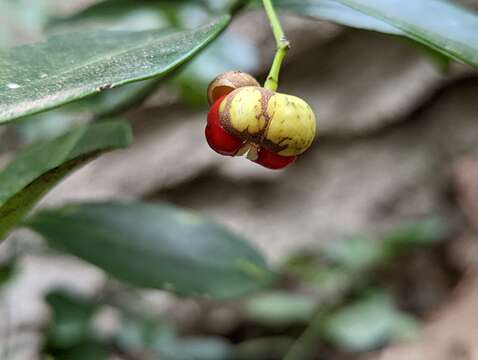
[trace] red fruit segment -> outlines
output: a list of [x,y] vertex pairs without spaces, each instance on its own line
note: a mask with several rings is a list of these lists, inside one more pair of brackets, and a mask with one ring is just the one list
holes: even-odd
[[219,119],[219,108],[225,96],[223,96],[214,103],[208,115],[207,125],[205,131],[206,138],[209,145],[213,150],[222,155],[233,156],[237,153],[242,146],[244,141],[228,133],[222,126]]
[[286,167],[294,162],[297,158],[297,156],[292,156],[288,157],[275,154],[267,149],[261,148],[258,153],[258,159],[253,161],[267,168],[272,169],[281,169]]

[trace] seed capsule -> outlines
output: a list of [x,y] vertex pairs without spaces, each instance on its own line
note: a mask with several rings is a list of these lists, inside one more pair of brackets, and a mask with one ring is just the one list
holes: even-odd
[[260,87],[260,85],[255,78],[248,74],[243,72],[237,71],[230,71],[220,75],[212,81],[207,90],[209,105],[213,104],[220,98],[224,96],[241,87],[249,86]]
[[250,141],[264,147],[274,153],[284,156],[295,156],[301,154],[309,148],[315,136],[316,126],[315,115],[309,106],[302,100],[294,96],[276,93],[263,88],[253,87],[244,87],[234,91],[225,97],[219,108],[219,121],[226,131],[245,141]]
[[237,137],[228,133],[221,124],[219,118],[219,108],[225,96],[223,96],[216,101],[209,112],[207,125],[205,131],[206,138],[210,147],[219,154],[229,156],[235,156],[244,143],[244,141]]
[[264,148],[261,148],[258,153],[258,158],[253,161],[267,168],[272,169],[281,169],[286,167],[295,162],[298,156],[284,156],[278,155]]
[[277,93],[267,89],[256,86],[242,86],[216,99],[209,114],[206,135],[209,145],[217,152],[224,155],[237,156],[247,154],[249,159],[265,167],[272,169],[278,169],[286,167],[295,161],[297,156],[306,151],[311,145],[315,137],[316,129],[316,118],[310,106],[300,98],[289,95]]

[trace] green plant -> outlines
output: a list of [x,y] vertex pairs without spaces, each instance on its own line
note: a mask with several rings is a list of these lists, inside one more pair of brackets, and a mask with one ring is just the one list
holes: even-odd
[[[215,7],[212,2],[127,0],[117,2],[105,0],[71,17],[49,21],[49,27],[75,27],[76,31],[53,36],[46,41],[0,51],[0,121],[1,125],[14,124],[23,129],[42,122],[42,115],[55,114],[59,121],[74,125],[79,113],[87,109],[90,115],[88,122],[61,133],[47,134],[40,143],[32,145],[21,151],[0,173],[0,239],[5,239],[10,232],[19,227],[27,227],[42,235],[50,245],[77,256],[103,269],[117,278],[136,286],[168,290],[183,296],[226,298],[236,298],[270,286],[277,278],[277,270],[270,269],[263,256],[243,239],[199,215],[169,206],[137,203],[85,203],[40,211],[27,218],[30,211],[46,193],[71,172],[108,151],[126,147],[133,141],[130,126],[120,115],[141,103],[165,81],[180,89],[188,102],[197,104],[205,101],[206,84],[217,74],[205,74],[204,59],[225,59],[232,42],[219,37],[238,13],[256,5],[257,1],[232,0]],[[406,37],[423,45],[449,60],[455,60],[478,68],[478,16],[469,10],[444,0],[416,0],[404,6],[402,1],[358,0],[277,0],[274,4],[282,10],[329,20],[350,26]],[[168,20],[163,28],[158,21],[152,28],[132,31],[85,30],[89,21],[120,21],[139,7]],[[269,17],[278,49],[264,87],[271,91],[277,91],[281,66],[289,46],[271,0],[264,0],[263,4]],[[252,159],[272,167],[283,167],[310,145],[315,129],[306,134],[303,147],[293,153],[281,148],[264,161],[260,152]],[[179,17],[178,7],[193,7],[202,13],[199,23]],[[89,338],[77,346],[92,352],[103,353]],[[384,254],[374,248],[361,261],[366,263]],[[291,158],[277,165],[275,154]],[[341,266],[337,271],[342,275],[350,271],[349,266]],[[132,254],[142,260],[129,266]],[[347,255],[336,249],[334,254],[343,260]],[[304,302],[296,301],[303,311],[309,309]],[[387,297],[378,297],[380,304],[388,304]],[[114,6],[118,12],[111,14],[106,10]],[[230,61],[229,67],[244,66]],[[325,274],[314,269],[314,276]],[[330,337],[337,336],[339,325]],[[220,64],[216,73],[225,71]],[[214,101],[222,98],[214,95]]]
[[[215,302],[199,304],[202,314],[195,325],[198,334],[185,336],[180,334],[181,324],[163,316],[158,317],[153,309],[141,300],[135,289],[123,284],[111,284],[94,297],[86,298],[65,289],[55,289],[46,295],[45,300],[52,312],[45,336],[44,352],[60,359],[76,356],[86,359],[104,359],[109,354],[143,354],[146,350],[163,358],[179,360],[202,359],[208,360],[253,359],[312,359],[327,344],[332,344],[339,349],[358,353],[381,347],[389,341],[414,339],[420,328],[420,322],[414,315],[401,309],[393,295],[393,288],[377,275],[379,271],[401,263],[404,258],[425,249],[431,251],[442,243],[448,232],[443,222],[437,219],[428,220],[401,226],[383,235],[381,239],[373,239],[363,235],[350,238],[339,239],[314,253],[292,255],[278,270],[278,280],[295,278],[297,289],[289,289],[284,281],[276,281],[273,288],[267,287],[248,297],[242,297],[220,303],[223,312],[236,315],[236,328],[253,323],[255,331],[270,335],[236,340],[233,344],[223,336],[209,334],[203,326],[214,319]],[[119,316],[121,325],[108,334],[102,334],[95,324],[99,314],[106,309],[114,309]],[[178,276],[191,274],[190,265],[183,264],[184,269],[177,267]],[[112,259],[111,264],[120,264],[123,259]],[[137,269],[133,268],[130,276],[138,276]],[[211,285],[207,279],[201,286]],[[151,281],[162,281],[152,277]]]

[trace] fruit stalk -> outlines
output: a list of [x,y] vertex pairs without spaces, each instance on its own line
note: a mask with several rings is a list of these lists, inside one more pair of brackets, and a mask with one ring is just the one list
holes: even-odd
[[280,71],[283,61],[287,53],[290,48],[290,43],[287,39],[284,32],[281,24],[271,0],[263,0],[263,4],[267,15],[269,19],[274,36],[276,42],[277,50],[272,66],[266,81],[264,85],[264,88],[271,90],[275,92],[278,88]]

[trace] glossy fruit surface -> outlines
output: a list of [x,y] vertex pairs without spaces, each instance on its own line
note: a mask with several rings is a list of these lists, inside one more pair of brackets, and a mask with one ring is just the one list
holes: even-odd
[[291,164],[312,145],[316,134],[316,118],[314,112],[305,101],[295,96],[278,93],[260,86],[253,77],[245,73],[232,71],[218,76],[211,84],[208,89],[208,98],[212,106],[208,115],[208,120],[205,132],[208,143],[213,150],[222,155],[235,156],[247,155],[250,160],[269,169],[282,169]]
[[245,141],[249,141],[267,149],[274,153],[284,156],[295,156],[305,152],[311,145],[316,135],[316,120],[315,115],[309,105],[301,99],[295,96],[277,93],[264,88],[247,86],[237,89],[226,96],[219,107],[219,121],[226,131]]
[[253,161],[267,168],[276,170],[278,169],[282,169],[294,163],[298,156],[288,156],[288,157],[275,154],[268,150],[263,148],[258,151],[258,159]]
[[219,113],[218,111],[222,101],[224,100],[225,96],[223,96],[216,101],[211,108],[208,117],[207,125],[205,131],[206,138],[209,145],[213,150],[222,155],[234,156],[243,145],[244,141],[229,133],[224,129],[219,120]]

